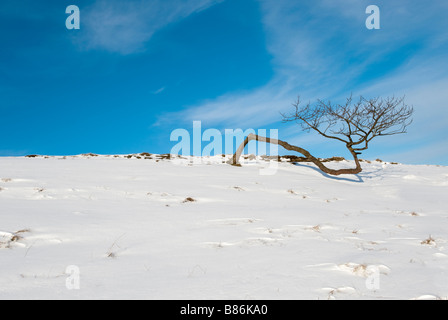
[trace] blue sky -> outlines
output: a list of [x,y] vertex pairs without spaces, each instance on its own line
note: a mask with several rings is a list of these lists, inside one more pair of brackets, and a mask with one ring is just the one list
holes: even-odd
[[[346,96],[406,96],[406,102],[415,108],[414,122],[406,135],[378,138],[362,157],[416,164],[448,164],[448,21],[445,17],[448,11],[448,3],[444,0],[427,1],[405,0],[386,1],[380,0],[143,0],[136,1],[111,0],[1,0],[0,5],[0,120],[0,156],[18,156],[30,154],[70,155],[90,152],[102,154],[122,154],[142,152],[169,153],[175,143],[170,141],[170,133],[177,128],[192,129],[192,121],[201,120],[203,129],[279,129],[279,138],[308,149],[318,157],[345,155],[344,146],[326,141],[318,136],[301,132],[297,125],[281,123],[280,112],[288,112],[299,94],[304,102],[325,99],[342,102]],[[369,30],[365,27],[366,7],[373,4],[381,9],[381,30]],[[81,13],[81,30],[68,30],[65,26],[67,5],[77,5]]]

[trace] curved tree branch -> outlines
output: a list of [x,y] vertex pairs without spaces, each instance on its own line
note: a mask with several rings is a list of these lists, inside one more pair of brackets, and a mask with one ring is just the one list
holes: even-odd
[[313,130],[323,137],[343,142],[352,155],[357,167],[350,169],[342,169],[336,170],[328,168],[317,158],[313,156],[305,149],[291,145],[283,141],[259,136],[251,133],[238,149],[229,163],[235,165],[239,165],[239,159],[249,141],[255,140],[280,145],[286,149],[300,153],[316,165],[324,172],[331,175],[356,174],[362,171],[358,158],[362,151],[367,150],[372,139],[381,136],[386,136],[406,133],[406,129],[412,122],[413,108],[404,103],[404,98],[379,98],[366,99],[361,96],[358,102],[353,103],[351,95],[343,105],[334,105],[330,101],[326,102],[319,100],[314,105],[310,104],[300,107],[300,98],[293,105],[296,111],[289,115],[283,114],[283,122],[298,122],[304,131]]
[[313,156],[306,150],[302,148],[288,144],[288,143],[281,140],[273,139],[256,135],[254,134],[249,134],[244,141],[239,147],[228,163],[236,166],[240,166],[239,160],[246,146],[249,142],[254,140],[268,143],[280,145],[287,150],[294,151],[300,153],[306,157],[311,162],[318,166],[320,170],[328,174],[337,176],[344,174],[357,174],[363,171],[357,157],[357,154],[353,148],[348,147],[355,161],[356,168],[346,169],[339,169],[337,170],[328,168],[317,158]]

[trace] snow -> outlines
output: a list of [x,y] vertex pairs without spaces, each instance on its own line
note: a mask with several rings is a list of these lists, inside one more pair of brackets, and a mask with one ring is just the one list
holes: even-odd
[[[419,166],[378,162],[362,163],[364,170],[360,175],[333,177],[323,174],[311,164],[280,162],[274,175],[260,175],[260,169],[268,164],[258,158],[235,168],[222,162],[222,156],[204,158],[202,163],[192,163],[189,158],[166,159],[156,156],[135,157],[86,155],[67,157],[0,158],[0,299],[302,299],[448,299],[448,212],[446,205],[448,186],[448,168],[441,166]],[[79,269],[79,287],[74,289],[68,284],[74,277],[72,265]],[[334,167],[351,166],[349,161],[329,164]]]

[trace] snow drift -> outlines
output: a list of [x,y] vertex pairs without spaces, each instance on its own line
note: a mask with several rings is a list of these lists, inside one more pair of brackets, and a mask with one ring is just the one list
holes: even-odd
[[[239,168],[224,164],[221,156],[207,158],[193,165],[190,158],[176,158],[145,154],[130,156],[100,156],[88,155],[67,157],[0,158],[0,299],[446,299],[448,295],[448,212],[445,200],[448,193],[448,168],[440,166],[414,166],[379,162],[363,163],[364,170],[360,175],[331,177],[321,173],[312,164],[281,162],[275,175],[259,175],[259,169],[267,163],[255,157]],[[66,283],[72,275],[67,272],[69,265],[79,269],[79,287],[72,291]],[[333,167],[350,166],[347,161],[330,163]]]

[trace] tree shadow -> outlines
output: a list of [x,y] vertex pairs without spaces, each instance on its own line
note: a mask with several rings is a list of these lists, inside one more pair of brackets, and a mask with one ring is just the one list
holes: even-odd
[[344,181],[358,183],[364,183],[364,179],[358,174],[353,175],[351,176],[357,177],[352,179],[350,178],[343,177],[330,175],[311,165],[308,165],[295,162],[296,163],[292,163],[296,166],[303,167],[310,169],[312,169],[319,173],[326,178],[333,179],[331,180]]

